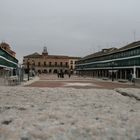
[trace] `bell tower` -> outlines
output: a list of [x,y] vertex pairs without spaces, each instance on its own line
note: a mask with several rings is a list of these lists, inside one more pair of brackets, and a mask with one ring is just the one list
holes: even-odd
[[48,54],[47,47],[44,47],[43,50],[42,55],[47,56]]

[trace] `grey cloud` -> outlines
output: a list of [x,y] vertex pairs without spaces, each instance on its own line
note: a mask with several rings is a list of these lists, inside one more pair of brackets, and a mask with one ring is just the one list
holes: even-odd
[[140,11],[139,9],[140,1],[136,0],[96,0],[19,0],[0,0],[0,41],[4,40],[8,42],[13,48],[17,53],[17,58],[21,60],[23,56],[34,52],[35,51],[41,52],[44,45],[48,47],[49,52],[52,54],[60,54],[69,55],[84,56],[93,51],[96,51],[104,47],[109,47],[113,46],[118,47],[127,43],[133,41],[133,32],[136,31],[136,38],[138,41],[140,34],[140,30],[139,25],[140,21],[139,15]]

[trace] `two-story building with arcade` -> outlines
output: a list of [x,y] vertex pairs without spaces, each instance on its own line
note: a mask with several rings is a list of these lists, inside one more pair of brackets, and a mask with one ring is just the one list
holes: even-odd
[[85,75],[95,77],[102,77],[111,78],[112,80],[117,79],[129,79],[132,73],[134,79],[135,78],[140,78],[140,41],[138,41],[129,44],[123,47],[119,48],[111,48],[103,49],[100,51],[89,55],[82,58],[77,62],[76,67],[76,71],[81,75]]
[[18,61],[15,57],[15,53],[16,54],[13,50],[12,51],[10,45],[4,42],[3,42],[1,43],[0,44],[0,75],[2,75],[6,73],[8,71],[13,71],[13,70],[18,68]]
[[76,57],[61,55],[52,55],[48,54],[47,47],[44,47],[42,53],[43,54],[40,54],[37,52],[34,53],[23,57],[23,64],[25,68],[26,71],[31,70],[35,71],[37,73],[51,73],[49,74],[57,73],[61,71],[65,72],[63,73],[68,73],[70,71],[72,74],[75,70],[75,66],[76,60],[77,62],[80,58],[81,57]]

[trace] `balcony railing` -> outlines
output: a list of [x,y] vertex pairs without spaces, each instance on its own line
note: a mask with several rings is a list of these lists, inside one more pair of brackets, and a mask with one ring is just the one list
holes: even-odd
[[63,67],[67,68],[70,66],[65,65],[41,65],[41,67],[62,67],[65,68]]
[[11,67],[16,68],[18,64],[18,60],[17,59],[13,57],[5,51],[0,48],[0,65],[4,67]]
[[18,60],[12,56],[4,50],[0,48],[0,56],[1,56],[15,63],[18,63]]
[[[67,65],[34,65],[30,64],[30,68],[31,66],[36,67],[44,67],[48,68],[46,67],[52,68],[56,67],[57,68],[69,68],[69,66]],[[23,66],[24,64],[26,68],[27,66],[27,65],[24,61]]]

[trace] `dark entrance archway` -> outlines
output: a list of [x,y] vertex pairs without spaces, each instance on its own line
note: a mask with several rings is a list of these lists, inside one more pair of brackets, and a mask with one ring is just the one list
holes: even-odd
[[54,69],[53,73],[57,73],[57,69]]
[[52,73],[52,69],[49,69],[49,73]]

